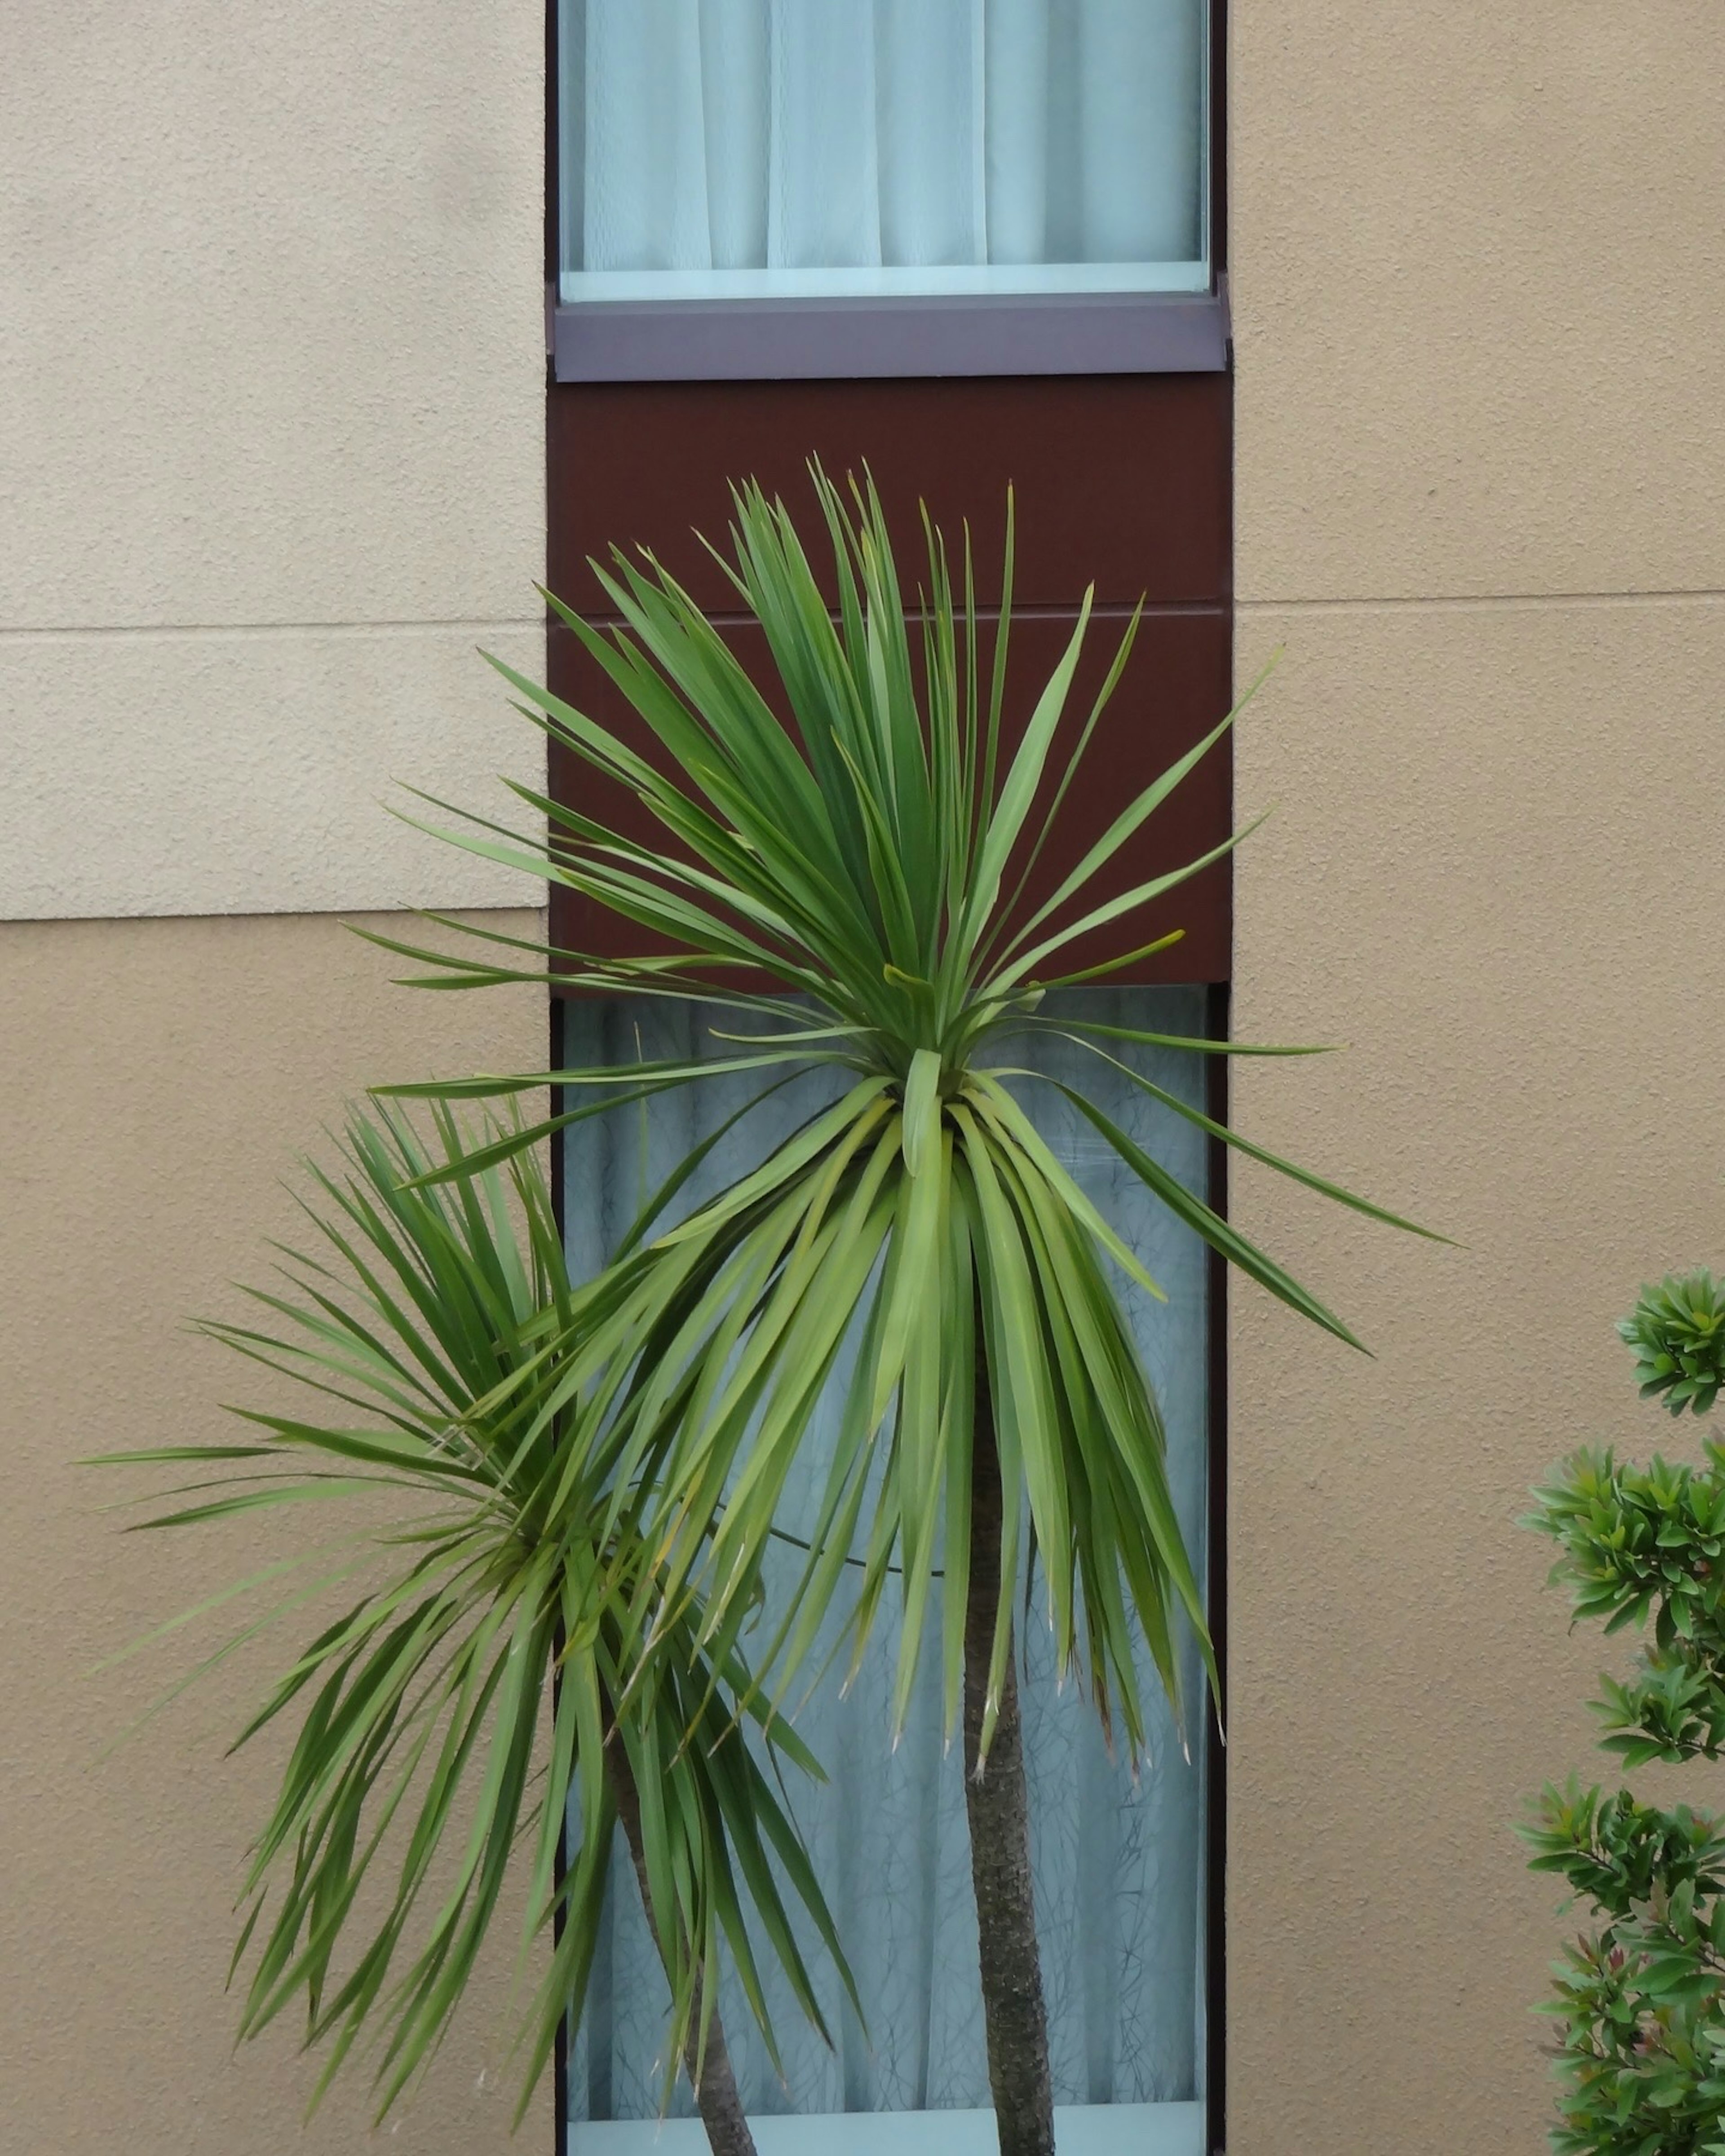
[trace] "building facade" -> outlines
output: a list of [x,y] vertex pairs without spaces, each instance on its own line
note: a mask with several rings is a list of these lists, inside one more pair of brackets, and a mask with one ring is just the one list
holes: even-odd
[[[1234,1299],[1228,1338],[1227,2146],[1232,2156],[1537,2149],[1549,2108],[1534,2000],[1559,1922],[1509,1833],[1525,1793],[1586,1759],[1593,1641],[1568,1642],[1540,1548],[1515,1525],[1527,1484],[1583,1439],[1652,1446],[1610,1327],[1645,1276],[1717,1256],[1722,854],[1715,808],[1725,770],[1725,387],[1716,109],[1725,22],[1698,0],[1640,10],[1534,0],[1512,15],[1317,1],[1298,18],[1233,0],[1225,68],[1235,679],[1281,651],[1235,744],[1236,809],[1277,808],[1235,869],[1230,981],[1240,1036],[1346,1041],[1346,1055],[1239,1070],[1234,1114],[1257,1137],[1450,1233],[1460,1247],[1434,1250],[1237,1174],[1234,1217],[1356,1323],[1377,1358],[1357,1358],[1260,1299]],[[533,754],[473,647],[540,669],[547,532],[544,10],[274,4],[239,14],[183,3],[65,20],[26,3],[0,26],[0,1034],[6,1065],[3,1410],[13,1478],[0,1517],[0,1904],[1,2150],[80,2156],[122,2134],[138,2155],[359,2146],[367,2092],[340,2085],[301,2133],[313,2071],[282,2037],[234,2055],[224,1983],[237,1863],[268,1786],[268,1758],[221,1757],[249,1681],[238,1666],[110,1751],[171,1671],[160,1656],[96,1667],[184,1600],[183,1551],[121,1540],[86,1454],[218,1433],[229,1374],[182,1321],[219,1307],[291,1215],[279,1181],[367,1082],[539,1062],[547,1014],[532,996],[417,997],[343,927],[433,906],[531,926],[518,880],[420,837],[381,805],[398,780],[467,800]],[[430,2153],[508,2146],[506,1949],[390,2139]],[[548,2096],[516,2145],[552,2148]]]

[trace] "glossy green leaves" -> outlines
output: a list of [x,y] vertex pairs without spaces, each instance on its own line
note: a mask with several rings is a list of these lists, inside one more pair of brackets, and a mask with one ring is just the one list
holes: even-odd
[[[1548,1786],[1522,1834],[1534,1851],[1532,1868],[1560,1875],[1598,1920],[1555,1963],[1553,1995],[1541,2010],[1557,2021],[1559,2123],[1550,2138],[1561,2156],[1725,2156],[1725,1835],[1712,1815],[1645,1804],[1627,1790],[1583,1789],[1573,1775],[1566,1787]],[[1594,1448],[1577,1451],[1537,1497],[1528,1524],[1554,1538],[1560,1552],[1551,1578],[1568,1589],[1577,1620],[1602,1620],[1606,1633],[1651,1625],[1651,1635],[1627,1677],[1602,1676],[1595,1711],[1604,1728],[1600,1744],[1631,1770],[1653,1762],[1717,1761],[1725,1748],[1725,1452],[1709,1442],[1700,1466],[1654,1458],[1643,1468]],[[1666,1396],[1673,1412],[1711,1406],[1715,1290],[1705,1273],[1650,1290],[1619,1332],[1637,1351],[1643,1398]]]
[[1687,1409],[1698,1415],[1710,1409],[1725,1379],[1725,1283],[1717,1283],[1704,1268],[1681,1276],[1667,1276],[1657,1287],[1644,1286],[1634,1312],[1619,1324],[1619,1334],[1635,1353],[1643,1399],[1659,1398],[1674,1416]]

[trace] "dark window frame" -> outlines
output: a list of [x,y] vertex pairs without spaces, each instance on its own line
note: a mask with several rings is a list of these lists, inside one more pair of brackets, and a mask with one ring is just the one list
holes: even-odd
[[[1210,292],[1199,295],[1053,295],[988,300],[655,303],[660,327],[647,335],[624,303],[558,304],[557,0],[547,0],[546,35],[545,330],[551,417],[556,422],[584,399],[582,384],[639,382],[639,396],[655,397],[650,382],[762,382],[895,377],[929,378],[931,395],[963,395],[962,376],[1232,374],[1233,357],[1228,295],[1227,0],[1210,0]],[[1210,2156],[1224,2156],[1226,2106],[1226,1759],[1221,1724],[1214,1711],[1207,1717],[1204,1955],[1205,2147]],[[1228,1676],[1228,1267],[1212,1252],[1209,1262],[1209,1426],[1208,1611],[1225,1702]],[[1219,1041],[1230,1036],[1230,963],[1209,978],[1208,1033]],[[556,2156],[568,2156],[567,2041],[559,2040],[555,2061]],[[1209,1202],[1226,1218],[1229,1182],[1226,1147],[1211,1142]],[[1208,1108],[1214,1121],[1227,1120],[1228,1060],[1209,1059]],[[1231,880],[1225,869],[1219,917],[1222,943],[1231,951]],[[550,998],[552,1069],[561,1067],[561,1002]],[[1183,967],[1155,963],[1138,978],[1200,978]],[[569,521],[552,473],[551,537]],[[1217,595],[1232,639],[1232,573]],[[557,1204],[562,1199],[560,1148],[552,1138]],[[1226,400],[1231,449],[1231,382],[1215,386]],[[556,677],[567,655],[554,650],[550,664]],[[791,346],[801,355],[795,367],[783,362]],[[682,361],[664,349],[680,341]]]

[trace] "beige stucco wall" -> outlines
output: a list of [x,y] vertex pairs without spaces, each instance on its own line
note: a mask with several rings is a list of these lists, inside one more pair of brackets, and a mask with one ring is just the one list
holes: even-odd
[[526,0],[485,8],[392,0],[268,0],[239,9],[198,0],[65,8],[46,0],[8,0],[0,21],[0,918],[519,902],[506,872],[418,839],[372,808],[399,780],[466,797],[495,768],[533,769],[532,742],[470,657],[478,642],[534,660],[534,580],[543,564],[542,9]]
[[[366,1081],[542,1060],[542,1003],[415,995],[387,986],[389,962],[341,931],[338,910],[521,906],[532,886],[393,822],[378,805],[402,780],[461,802],[495,801],[491,773],[542,772],[542,751],[474,649],[537,667],[543,520],[542,7],[376,0],[162,0],[73,8],[16,0],[0,9],[0,1417],[8,1468],[0,1540],[0,2156],[218,2156],[365,2146],[363,2082],[340,2090],[303,2139],[299,2118],[316,2076],[284,2038],[229,2056],[236,2002],[223,1997],[238,1866],[264,1799],[270,1758],[220,1758],[261,1668],[224,1674],[108,1758],[103,1748],[187,1659],[183,1645],[93,1678],[93,1663],[245,1562],[240,1546],[196,1553],[119,1539],[94,1478],[68,1464],[89,1451],[215,1432],[236,1374],[181,1329],[264,1263],[261,1239],[291,1220],[276,1180]],[[466,2155],[508,2146],[503,1954],[423,2094],[382,2144]],[[549,2148],[548,2098],[516,2146]]]
[[[299,2123],[316,2072],[294,2054],[292,2025],[234,2056],[234,1999],[223,1996],[240,1861],[266,1810],[280,1748],[221,1756],[287,1643],[210,1676],[172,1710],[111,1749],[115,1738],[225,1631],[218,1620],[94,1675],[116,1649],[259,1563],[259,1533],[121,1537],[111,1503],[141,1484],[72,1465],[92,1452],[229,1436],[218,1400],[258,1398],[263,1379],[184,1329],[189,1315],[241,1312],[233,1281],[267,1279],[266,1235],[292,1235],[296,1216],[282,1181],[367,1082],[543,1065],[544,1005],[531,989],[449,997],[390,987],[391,962],[326,915],[279,917],[0,924],[0,1417],[8,1472],[0,1519],[0,2149],[7,2156],[261,2156],[289,2148],[323,2156],[366,2144],[364,2074],[338,2086],[309,2132]],[[444,2156],[504,2151],[513,2098],[506,2007],[517,1929],[512,1922],[428,2082],[378,2145]],[[530,2156],[552,2147],[548,2099],[513,2144]],[[504,926],[530,934],[536,916],[503,915]]]
[[[1231,2156],[1531,2152],[1543,2145],[1544,2072],[1527,2015],[1558,1923],[1507,1833],[1522,1792],[1585,1758],[1589,1640],[1566,1644],[1538,1548],[1511,1524],[1527,1483],[1578,1437],[1662,1435],[1634,1406],[1609,1325],[1645,1274],[1717,1255],[1722,855],[1717,829],[1725,630],[1725,265],[1716,238],[1722,15],[1705,0],[1535,0],[1511,10],[1318,1],[1297,11],[1235,5],[1230,88],[1241,663],[1286,649],[1239,738],[1241,800],[1281,806],[1240,864],[1237,1015],[1244,1032],[1346,1039],[1347,1058],[1240,1072],[1243,1120],[1464,1240],[1459,1252],[1410,1245],[1243,1177],[1240,1216],[1359,1323],[1380,1358],[1363,1363],[1245,1296],[1232,1321]],[[531,1004],[407,996],[328,909],[511,901],[509,880],[392,824],[371,805],[398,778],[470,799],[491,769],[531,759],[470,647],[533,653],[529,584],[542,558],[539,8],[337,0],[64,9],[13,0],[0,38],[0,1037],[8,1106],[0,1266],[10,1484],[0,1534],[8,1644],[0,1661],[0,2150],[4,2156],[354,2148],[362,2137],[357,2088],[298,2139],[309,2072],[278,2048],[228,2057],[226,1902],[266,1762],[218,1763],[236,1696],[220,1687],[104,1762],[100,1748],[146,1691],[142,1674],[83,1672],[183,1593],[171,1552],[116,1542],[74,1455],[215,1425],[213,1355],[177,1333],[285,1216],[275,1176],[365,1080],[537,1056],[542,1015]],[[503,2148],[494,1982],[395,2140],[427,2151]]]
[[[1231,1337],[1232,1707],[1230,2156],[1533,2156],[1549,2116],[1534,2001],[1561,1928],[1551,1889],[1524,1873],[1508,1823],[1544,1776],[1609,1768],[1589,1748],[1584,1700],[1608,1649],[1565,1630],[1541,1546],[1512,1524],[1529,1483],[1579,1440],[1694,1444],[1636,1402],[1612,1327],[1645,1276],[1725,1254],[1717,1138],[1725,1101],[1725,851],[1718,814],[1725,778],[1725,261],[1717,224],[1725,18],[1711,6],[1540,0],[1512,9],[1317,3],[1297,10],[1232,8],[1232,235],[1238,373],[1238,572],[1241,678],[1279,644],[1285,656],[1239,737],[1242,806],[1281,805],[1239,864],[1236,1015],[1244,1034],[1346,1040],[1345,1057],[1240,1070],[1238,1111],[1255,1132],[1463,1240],[1448,1252],[1372,1229],[1250,1173],[1236,1184],[1241,1221],[1358,1323],[1379,1359],[1355,1359],[1255,1298],[1236,1297]],[[1688,1794],[1719,1803],[1725,1789],[1697,1768]]]

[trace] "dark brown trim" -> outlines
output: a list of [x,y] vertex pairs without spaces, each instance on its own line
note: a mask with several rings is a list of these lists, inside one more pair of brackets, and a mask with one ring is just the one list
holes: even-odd
[[[552,303],[560,269],[560,186],[557,85],[558,69],[557,0],[545,0],[544,80],[544,270],[547,298],[547,349],[550,367]],[[553,2050],[553,2156],[568,2156],[570,2021],[567,2010],[560,2015]],[[566,1242],[562,1132],[554,1130],[550,1138],[549,1161],[553,1214],[560,1244]],[[560,1892],[570,1860],[567,1807],[558,1832],[554,1874],[558,1897],[553,1909],[553,1953],[562,1938],[565,1918]],[[547,1033],[548,1070],[562,1068],[565,1014],[562,1000],[553,995],[549,1000]],[[562,1087],[551,1087],[548,1113],[553,1117],[561,1111]],[[555,1719],[557,1680],[553,1681],[553,1716]],[[549,572],[549,532],[547,529],[547,577]]]
[[[1232,636],[1227,605],[1157,609],[1142,619],[1131,660],[1097,737],[1072,778],[1055,834],[1033,867],[1016,917],[1027,919],[1110,826],[1121,808],[1214,726],[1228,707]],[[1061,964],[1076,968],[1101,963],[1178,930],[1182,939],[1118,976],[1122,982],[1210,983],[1230,972],[1232,889],[1226,861],[1214,864],[1132,917],[1130,930],[1096,931],[1061,953]],[[1218,746],[1191,773],[1086,894],[1092,903],[1201,856],[1224,841],[1232,824],[1231,773],[1226,746]],[[552,692],[616,731],[649,761],[664,753],[596,664],[561,626],[548,639],[548,675]],[[1014,621],[1004,709],[1007,740],[1014,740],[1059,662],[1076,622],[1076,609],[1050,609]],[[635,796],[582,768],[555,742],[550,754],[552,792],[638,838],[664,842],[661,829]],[[559,884],[551,890],[552,938],[561,947],[617,957],[644,947],[642,932]],[[1126,624],[1118,614],[1088,635],[1073,685],[1071,714],[1057,741],[1047,787],[1050,793],[1109,666]],[[784,701],[762,630],[744,622],[726,630],[725,639],[772,706]],[[1007,879],[1009,889],[1025,865],[1039,819],[1033,814]],[[1070,903],[1062,919],[1071,920],[1081,909]]]
[[[570,2018],[567,2010],[560,2017],[553,2052],[553,2082],[555,2114],[554,2156],[568,2156]],[[549,1140],[549,1167],[553,1212],[560,1246],[567,1247],[564,1183],[565,1133],[554,1128]],[[562,1940],[567,1917],[560,1892],[570,1861],[567,1806],[559,1827],[554,1877],[559,1893],[552,1911],[553,1953]],[[565,1005],[561,998],[550,998],[547,1034],[548,1070],[555,1071],[564,1068]],[[547,1112],[553,1119],[562,1112],[565,1087],[552,1086]],[[562,1681],[560,1673],[553,1676],[552,1716],[555,1722]],[[559,1671],[564,1640],[560,1624],[555,1644]]]
[[588,570],[588,558],[649,545],[704,610],[734,613],[738,595],[691,531],[723,544],[732,514],[731,483],[752,476],[814,531],[821,529],[807,465],[816,456],[834,479],[872,472],[907,570],[923,555],[919,501],[956,551],[967,521],[973,541],[978,598],[985,607],[998,601],[1007,488],[1014,490],[1017,525],[1014,612],[1076,609],[1090,584],[1098,608],[1225,605],[1232,599],[1232,383],[1225,375],[1132,375],[552,384],[547,401],[550,588],[586,616],[604,617],[612,604]]
[[[547,364],[551,348],[551,303],[560,269],[557,0],[546,0],[544,53],[544,275],[546,280]],[[570,2018],[567,2010],[560,2015],[553,2050],[553,2156],[568,2156]],[[566,1242],[563,1133],[554,1129],[550,1140],[549,1163],[553,1214],[560,1245]],[[562,1938],[565,1919],[560,1891],[570,1862],[567,1807],[558,1832],[554,1873],[558,1896],[553,1909],[553,1953]],[[549,998],[547,1034],[548,1070],[562,1068],[565,1012],[561,998]],[[551,1087],[548,1112],[553,1117],[561,1112],[562,1088]],[[553,1681],[553,1719],[555,1716],[557,1680]],[[549,533],[547,530],[547,575],[549,571]]]
[[[1208,1704],[1205,1736],[1204,2033],[1205,2146],[1213,2156],[1224,2156],[1226,2126],[1226,1764],[1224,1734],[1228,1666],[1228,1391],[1227,1322],[1229,1268],[1218,1252],[1207,1251],[1208,1424],[1206,1568],[1208,1615],[1219,1675],[1222,1708]],[[1213,1137],[1207,1146],[1207,1202],[1225,1218],[1228,1206],[1228,1147]],[[1206,1111],[1213,1122],[1226,1124],[1229,1104],[1229,1058],[1207,1057]],[[1205,1033],[1213,1041],[1230,1039],[1230,988],[1225,981],[1210,985]]]
[[[1205,1979],[1205,2144],[1211,2156],[1226,2156],[1229,2045],[1227,1972],[1227,1723],[1229,1654],[1229,1447],[1228,1265],[1214,1250],[1208,1254],[1209,1426],[1207,1556],[1208,1614],[1219,1675],[1220,1705],[1209,1715],[1206,1734]],[[1219,289],[1226,291],[1229,275],[1228,33],[1230,0],[1210,0],[1210,251]],[[1232,940],[1230,916],[1229,978],[1210,985],[1207,1031],[1212,1040],[1230,1039]],[[1209,1204],[1225,1219],[1229,1198],[1229,1157],[1226,1144],[1213,1138],[1209,1144]],[[1230,1059],[1210,1057],[1206,1110],[1214,1123],[1227,1124],[1230,1102]],[[1230,539],[1231,567],[1232,439],[1230,429]],[[1234,364],[1230,330],[1228,364]]]

